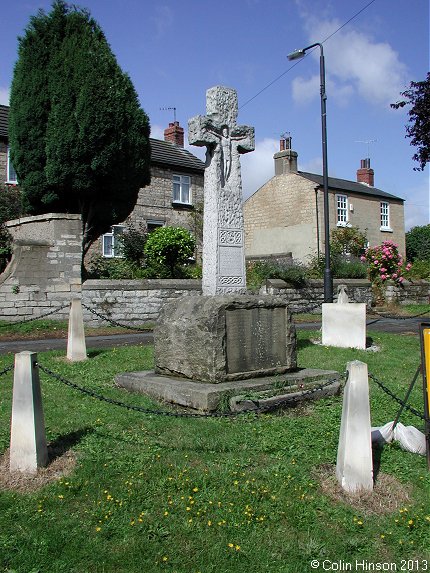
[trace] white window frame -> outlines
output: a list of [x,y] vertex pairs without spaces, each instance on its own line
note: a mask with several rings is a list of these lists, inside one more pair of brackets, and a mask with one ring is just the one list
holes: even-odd
[[380,229],[381,231],[385,231],[392,232],[392,228],[390,226],[390,205],[388,201],[381,201],[380,204]]
[[336,194],[336,214],[337,226],[342,227],[348,226],[348,196],[343,194]]
[[[162,227],[166,225],[166,222],[162,220],[151,219],[146,221],[147,229],[148,232],[152,232],[154,230],[158,228]],[[149,226],[151,226],[154,228],[150,231],[149,231]]]
[[[120,252],[119,245],[115,246],[116,241],[118,236],[122,234],[125,228],[125,225],[113,225],[108,233],[102,234],[102,253],[103,257],[108,258],[123,258],[123,254]],[[106,248],[106,240],[110,240],[111,245],[109,249]],[[116,248],[118,252],[115,253]]]
[[6,182],[10,184],[18,184],[18,182],[16,172],[12,164],[10,156],[10,149],[8,146],[7,151],[7,170],[6,177],[7,175],[7,180]]
[[[173,174],[172,180],[173,190],[172,189],[173,197],[173,204],[192,205],[192,194],[191,177],[188,175]],[[188,187],[188,200],[184,200],[185,190],[185,185],[189,186]],[[176,189],[178,189],[179,193],[176,193]]]

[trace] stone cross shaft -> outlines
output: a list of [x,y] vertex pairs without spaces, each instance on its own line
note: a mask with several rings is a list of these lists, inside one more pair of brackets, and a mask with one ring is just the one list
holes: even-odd
[[246,292],[246,283],[241,171],[239,154],[253,151],[255,147],[254,138],[254,128],[237,125],[236,121],[238,110],[237,92],[233,89],[221,86],[215,86],[206,92],[206,116],[196,116],[188,121],[189,144],[206,147],[206,159],[204,183],[203,265],[203,277],[202,286],[204,295],[217,295]]

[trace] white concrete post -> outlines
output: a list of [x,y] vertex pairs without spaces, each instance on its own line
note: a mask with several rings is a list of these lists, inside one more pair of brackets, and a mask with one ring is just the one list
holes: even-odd
[[15,355],[15,362],[11,426],[10,457],[10,472],[19,471],[23,473],[37,473],[38,467],[46,466],[48,462],[48,455],[45,431],[40,383],[37,365],[37,353],[25,351]]
[[353,361],[346,364],[349,375],[344,391],[343,406],[338,449],[336,472],[337,479],[342,488],[349,492],[357,492],[361,490],[373,491],[373,471],[369,393],[367,364],[359,361]]
[[68,332],[67,355],[67,359],[73,362],[78,361],[82,361],[87,359],[85,335],[84,330],[83,315],[81,299],[77,298],[73,298],[71,304],[69,317]]

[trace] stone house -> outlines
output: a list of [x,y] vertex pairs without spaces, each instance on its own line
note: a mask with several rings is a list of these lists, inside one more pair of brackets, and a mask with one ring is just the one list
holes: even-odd
[[[298,170],[297,165],[298,154],[291,149],[291,137],[280,140],[280,151],[274,155],[275,175],[244,202],[245,240],[246,255],[248,259],[273,257],[280,258],[291,255],[297,261],[308,262],[310,256],[324,253],[324,227],[323,176]],[[330,229],[343,226],[355,226],[366,232],[369,244],[375,246],[386,240],[391,240],[398,244],[401,253],[405,254],[404,200],[375,187],[374,182],[374,172],[370,165],[370,159],[361,160],[361,166],[357,171],[356,181],[328,177],[329,199],[329,219]]]
[[[179,226],[187,228],[198,236],[199,232],[199,219],[203,203],[204,163],[198,158],[184,148],[184,130],[176,120],[164,130],[164,141],[151,138],[151,182],[147,187],[140,189],[136,205],[128,220],[132,224],[137,228],[143,228],[151,231],[160,226]],[[8,137],[8,106],[0,105],[0,180],[2,184],[17,185],[17,177],[9,158]],[[118,256],[118,238],[126,226],[125,221],[122,225],[115,225],[91,247],[89,255],[99,253],[106,257]]]
[[151,183],[139,191],[137,202],[133,211],[126,222],[112,227],[110,233],[106,233],[91,249],[89,253],[100,252],[106,257],[118,256],[117,243],[116,239],[125,229],[127,222],[131,223],[136,229],[143,228],[150,232],[159,226],[180,226],[188,229],[196,235],[198,244],[201,243],[199,220],[203,206],[204,163],[190,152],[184,148],[184,129],[176,121],[171,123],[164,131],[164,140],[150,138],[151,150]]

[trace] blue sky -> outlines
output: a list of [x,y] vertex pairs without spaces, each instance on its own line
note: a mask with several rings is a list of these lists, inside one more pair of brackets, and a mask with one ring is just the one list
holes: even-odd
[[[375,186],[405,199],[406,228],[429,223],[429,171],[414,171],[413,148],[405,138],[406,110],[390,110],[389,103],[397,101],[411,80],[423,80],[429,70],[429,0],[348,0],[140,0],[79,0],[75,3],[88,9],[102,27],[122,69],[130,75],[142,104],[151,121],[152,136],[162,138],[163,130],[173,118],[173,111],[159,108],[176,107],[176,119],[186,128],[189,117],[205,113],[205,92],[214,85],[224,85],[237,89],[239,101],[239,123],[256,127],[256,150],[242,157],[242,170],[245,198],[254,192],[274,174],[273,155],[278,150],[281,133],[290,132],[301,170],[322,173],[319,83],[319,50],[296,63],[287,61],[287,53],[315,42],[324,42],[327,88],[328,164],[330,176],[354,180],[361,160],[370,155],[371,165],[375,171]],[[51,2],[47,0],[15,0],[2,5],[3,28],[1,36],[0,103],[8,104],[8,93],[17,56],[17,37],[22,34],[30,19],[41,8],[49,12]],[[190,148],[201,157],[202,149]]]

